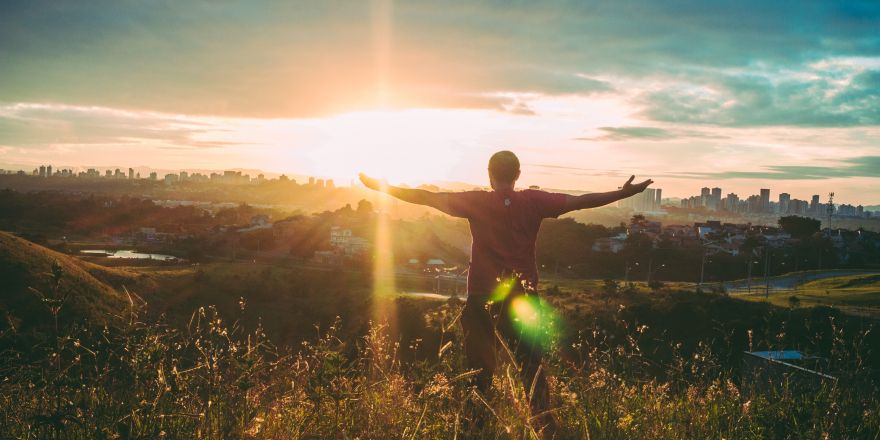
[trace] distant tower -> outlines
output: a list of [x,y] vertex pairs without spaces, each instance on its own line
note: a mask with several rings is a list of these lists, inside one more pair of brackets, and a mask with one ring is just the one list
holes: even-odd
[[833,216],[834,210],[833,198],[835,194],[834,192],[830,192],[827,207],[827,217],[830,218]]
[[778,205],[779,213],[782,214],[788,213],[790,209],[791,199],[790,194],[786,193],[780,193],[779,196]]
[[760,189],[760,208],[761,212],[769,212],[771,207],[770,202],[770,189]]
[[721,201],[722,189],[718,187],[714,187],[711,191],[710,202],[708,206],[711,210],[715,211],[719,210],[721,205]]
[[707,187],[703,187],[701,190],[701,195],[700,197],[701,201],[700,206],[704,206],[704,207],[708,206],[710,198],[711,198],[711,189]]
[[47,165],[46,170],[46,177],[51,177],[53,174],[53,170],[51,165]]
[[128,171],[128,176],[129,180],[133,180],[135,176],[134,175],[134,170],[133,168],[129,168]]
[[42,164],[39,168],[39,177],[46,177],[46,167],[43,165]]

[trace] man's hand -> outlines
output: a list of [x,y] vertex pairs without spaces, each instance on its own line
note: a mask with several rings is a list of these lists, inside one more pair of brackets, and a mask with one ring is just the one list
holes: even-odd
[[378,191],[383,191],[383,188],[387,188],[387,182],[376,179],[368,176],[363,173],[359,173],[360,180],[367,188]]
[[623,186],[621,189],[622,192],[627,195],[627,197],[643,192],[647,187],[654,182],[650,179],[646,180],[640,183],[634,184],[632,183],[635,177],[633,174],[629,179]]

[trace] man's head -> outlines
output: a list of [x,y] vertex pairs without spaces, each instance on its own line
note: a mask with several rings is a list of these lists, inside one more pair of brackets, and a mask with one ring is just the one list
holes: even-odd
[[504,150],[494,153],[489,161],[488,170],[489,171],[490,183],[493,189],[497,189],[513,188],[514,184],[520,175],[520,163],[516,155],[510,151]]

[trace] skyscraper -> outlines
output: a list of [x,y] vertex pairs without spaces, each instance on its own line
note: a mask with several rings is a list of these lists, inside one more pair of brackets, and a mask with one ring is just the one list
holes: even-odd
[[770,189],[760,189],[760,211],[765,213],[770,211]]
[[710,209],[716,211],[721,208],[721,197],[722,191],[720,187],[716,187],[711,189],[711,198]]
[[711,197],[711,192],[710,188],[704,186],[701,190],[701,206],[705,207],[709,205],[709,200]]
[[732,212],[738,212],[739,208],[739,199],[737,194],[733,193],[729,193],[726,198],[725,205],[725,210]]
[[778,206],[780,214],[785,214],[789,212],[790,208],[790,203],[791,199],[790,194],[786,193],[780,193],[779,196]]
[[656,190],[654,207],[653,211],[659,211],[661,207],[662,193],[662,189],[658,188]]

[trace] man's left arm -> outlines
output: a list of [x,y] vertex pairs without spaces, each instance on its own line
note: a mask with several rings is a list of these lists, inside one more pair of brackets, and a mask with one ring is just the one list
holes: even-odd
[[635,176],[631,176],[627,182],[618,190],[599,193],[590,193],[577,196],[567,196],[565,202],[565,212],[598,207],[610,204],[619,200],[627,198],[644,191],[653,181],[649,179],[637,184],[632,183]]

